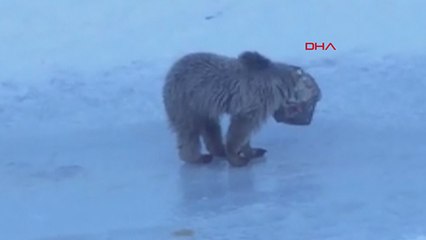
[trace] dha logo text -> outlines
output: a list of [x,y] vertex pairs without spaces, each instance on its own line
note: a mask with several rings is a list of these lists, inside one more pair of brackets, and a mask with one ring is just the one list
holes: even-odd
[[330,48],[334,50],[336,50],[335,46],[331,43],[331,42],[326,45],[323,41],[321,44],[319,44],[315,42],[306,42],[305,45],[305,50],[309,51],[313,50],[317,50],[320,49],[324,51],[328,50]]

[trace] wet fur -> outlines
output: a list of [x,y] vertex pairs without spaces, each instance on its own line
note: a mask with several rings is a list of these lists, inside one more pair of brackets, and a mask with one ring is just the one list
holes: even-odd
[[[209,53],[195,53],[186,55],[173,64],[166,77],[166,81],[163,90],[163,99],[170,127],[176,133],[179,156],[184,161],[194,163],[206,163],[212,160],[212,156],[226,157],[232,166],[245,166],[250,159],[261,156],[267,151],[260,148],[251,148],[250,139],[253,132],[259,129],[263,122],[289,100],[295,98],[293,89],[295,88],[297,81],[295,74],[297,67],[281,63],[273,62],[257,52],[244,52],[235,58]],[[220,124],[220,117],[225,114],[229,114],[231,121],[225,139],[222,139],[222,132]],[[201,154],[201,147],[200,136],[210,154]]]

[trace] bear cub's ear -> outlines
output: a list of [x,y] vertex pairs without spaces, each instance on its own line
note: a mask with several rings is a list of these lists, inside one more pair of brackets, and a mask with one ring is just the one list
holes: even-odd
[[268,68],[271,64],[271,61],[267,58],[257,52],[254,52],[246,51],[241,53],[238,57],[239,61],[241,61],[247,68],[255,70],[260,70]]

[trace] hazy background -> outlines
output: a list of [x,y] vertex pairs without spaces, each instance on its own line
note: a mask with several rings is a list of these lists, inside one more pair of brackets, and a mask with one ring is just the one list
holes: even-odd
[[[123,240],[146,239],[325,239],[426,240],[426,161],[426,93],[426,49],[426,18],[424,1],[379,0],[375,1],[253,0],[183,1],[170,0],[120,1],[44,0],[32,1],[0,0],[0,239],[15,240]],[[254,144],[268,149],[267,157],[241,169],[232,169],[222,160],[203,167],[185,166],[177,159],[174,136],[168,131],[161,99],[161,88],[167,68],[179,57],[187,52],[208,51],[234,56],[245,50],[257,50],[274,60],[300,65],[315,77],[323,91],[323,99],[318,106],[313,125],[306,127],[291,127],[270,121],[254,139]],[[305,42],[332,42],[337,51],[304,51]]]

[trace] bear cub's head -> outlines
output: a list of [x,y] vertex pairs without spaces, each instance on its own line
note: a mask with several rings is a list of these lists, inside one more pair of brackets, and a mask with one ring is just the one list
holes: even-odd
[[275,63],[257,52],[245,51],[238,56],[238,60],[248,69],[253,70],[260,70],[279,69],[281,81],[285,84],[288,91],[288,96],[285,102],[281,103],[279,108],[274,112],[273,116],[276,121],[281,123],[285,123],[293,125],[308,125],[311,123],[317,103],[321,98],[321,91],[314,78],[300,67],[281,63]]

